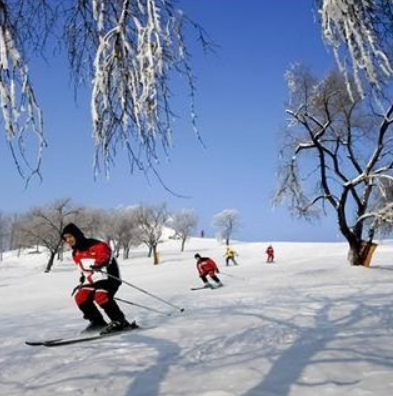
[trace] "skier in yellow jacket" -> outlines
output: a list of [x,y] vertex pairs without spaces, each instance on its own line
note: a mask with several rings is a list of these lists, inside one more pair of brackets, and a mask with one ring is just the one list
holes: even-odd
[[235,260],[235,256],[238,256],[237,252],[232,248],[228,246],[226,249],[225,255],[224,256],[226,259],[226,266],[229,266],[229,262],[232,261],[234,265],[238,265],[237,261]]

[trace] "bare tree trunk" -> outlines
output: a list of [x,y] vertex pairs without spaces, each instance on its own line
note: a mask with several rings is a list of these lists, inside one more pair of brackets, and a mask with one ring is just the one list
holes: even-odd
[[158,265],[159,263],[159,255],[157,249],[157,245],[154,245],[153,248],[154,264],[154,265]]
[[369,266],[371,259],[373,253],[377,245],[374,244],[370,241],[367,242],[363,241],[359,241],[355,244],[350,244],[350,248],[348,256],[349,261],[351,265],[356,266]]
[[119,243],[115,243],[114,248],[114,255],[117,259],[120,255],[120,249],[121,247]]
[[11,228],[11,232],[10,237],[9,246],[10,250],[14,250],[14,246],[15,232],[13,225]]
[[63,261],[64,255],[64,249],[63,245],[61,245],[58,251],[58,260]]
[[153,250],[154,249],[151,245],[147,246],[149,247],[148,256],[150,258],[152,256]]
[[47,265],[45,272],[47,273],[50,272],[53,266],[55,255],[56,257],[56,251],[51,251],[50,257],[48,262]]
[[360,244],[351,244],[349,248],[348,259],[351,265],[356,266],[361,266],[362,264],[360,248]]
[[130,248],[128,247],[123,247],[123,259],[128,259],[129,257]]
[[229,246],[230,242],[229,236],[227,239],[226,237],[226,246]]
[[186,239],[184,238],[182,239],[181,252],[183,252],[185,248]]
[[[368,244],[364,241],[363,241],[361,237],[363,229],[363,225],[361,224],[351,230],[347,223],[346,217],[345,204],[347,201],[349,190],[345,188],[340,200],[340,204],[337,210],[338,220],[340,230],[342,234],[348,241],[349,247],[348,259],[351,265],[356,266],[363,266],[368,256],[368,249],[364,249]],[[358,209],[363,211],[363,208]]]

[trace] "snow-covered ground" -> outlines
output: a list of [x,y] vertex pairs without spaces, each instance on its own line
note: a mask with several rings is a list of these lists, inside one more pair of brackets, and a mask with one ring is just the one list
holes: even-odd
[[[30,347],[23,344],[26,339],[50,338],[76,333],[86,325],[69,294],[78,281],[78,272],[68,256],[48,274],[43,272],[46,262],[45,255],[24,254],[19,258],[13,253],[6,254],[0,265],[0,396],[90,395],[117,396],[336,396],[388,396],[393,390],[393,244],[385,243],[378,248],[371,268],[353,268],[346,263],[346,244],[274,243],[278,262],[274,264],[265,264],[265,243],[234,243],[239,255],[239,267],[225,267],[223,256],[225,249],[214,240],[194,238],[186,246],[186,252],[180,253],[180,242],[172,240],[160,245],[162,263],[155,267],[142,250],[134,251],[131,260],[120,260],[123,278],[185,309],[183,314],[125,285],[120,290],[118,296],[174,314],[167,316],[123,305],[129,319],[136,318],[145,330],[87,343],[55,348]],[[190,291],[190,287],[200,285],[193,257],[195,252],[212,257],[219,262],[225,287],[215,290]]]

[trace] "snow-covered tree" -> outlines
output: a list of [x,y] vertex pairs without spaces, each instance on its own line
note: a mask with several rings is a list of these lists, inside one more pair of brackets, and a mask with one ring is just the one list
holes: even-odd
[[140,205],[135,210],[135,216],[138,228],[137,236],[137,240],[147,246],[149,250],[148,257],[150,257],[153,253],[154,265],[159,264],[158,249],[158,245],[162,242],[163,228],[167,221],[169,216],[166,204],[163,204],[155,206],[150,206]]
[[[97,171],[102,165],[107,172],[119,148],[126,150],[132,168],[147,169],[156,165],[161,148],[166,154],[171,144],[170,80],[176,75],[184,75],[189,87],[191,100],[190,109],[193,126],[195,123],[195,115],[193,102],[194,84],[185,36],[186,27],[190,26],[196,29],[203,44],[208,46],[208,41],[202,29],[174,6],[175,0],[72,0],[68,1],[28,0],[0,0],[0,101],[5,132],[20,173],[24,174],[23,166],[27,164],[27,170],[32,173],[39,172],[44,145],[42,111],[38,104],[30,77],[26,54],[30,49],[39,54],[48,42],[67,49],[70,68],[76,87],[83,83],[92,84],[91,109],[94,142],[96,150],[95,161]],[[33,168],[28,161],[23,141],[27,131],[39,136],[37,163]],[[55,40],[46,40],[50,34]]]
[[198,217],[196,213],[193,209],[183,209],[178,212],[173,214],[171,219],[170,226],[181,239],[181,251],[184,251],[185,246],[186,242],[195,230],[198,223]]
[[9,250],[13,250],[17,248],[17,231],[16,227],[19,214],[15,213],[14,213],[9,216]]
[[339,72],[333,71],[320,81],[307,69],[298,65],[289,70],[287,74],[290,96],[288,112],[289,120],[281,154],[281,168],[279,172],[279,185],[276,196],[276,204],[288,199],[289,209],[300,217],[311,218],[326,213],[326,206],[330,207],[337,216],[339,230],[348,242],[350,250],[350,260],[353,265],[363,265],[366,259],[365,250],[365,239],[371,244],[378,218],[391,203],[382,197],[389,189],[385,181],[393,178],[393,104],[382,114],[377,114],[373,108],[371,99],[363,100],[357,92],[351,98],[346,87],[346,80]]
[[240,225],[240,214],[237,210],[233,209],[226,209],[221,212],[217,214],[213,217],[213,226],[218,229],[218,234],[219,238],[225,240],[227,247],[230,243],[230,240],[233,234],[239,229]]
[[2,261],[3,257],[3,253],[6,248],[7,238],[9,235],[9,219],[1,210],[0,212],[0,261]]
[[78,215],[75,221],[77,226],[84,230],[84,232],[94,238],[101,239],[107,241],[111,241],[113,236],[112,227],[111,213],[101,208],[93,207],[80,207],[78,210]]
[[17,250],[18,258],[24,249],[36,244],[35,239],[31,244],[30,238],[26,238],[26,236],[23,231],[23,227],[24,225],[23,220],[25,216],[20,213],[15,213],[11,216],[10,223],[10,246],[11,250]]
[[322,22],[323,35],[328,44],[332,47],[341,71],[347,76],[347,86],[352,94],[354,86],[349,84],[349,73],[353,75],[358,92],[363,96],[364,90],[368,82],[374,90],[381,91],[386,82],[390,80],[393,75],[393,0],[318,0]]
[[61,199],[43,207],[36,207],[32,209],[19,219],[20,229],[22,235],[25,240],[25,243],[38,244],[45,247],[48,251],[49,255],[49,260],[46,267],[46,272],[50,271],[53,265],[55,257],[63,243],[61,236],[64,226],[71,221],[75,221],[75,217],[79,211],[72,203],[70,199]]
[[138,225],[136,207],[126,207],[115,210],[112,215],[111,220],[113,228],[113,235],[114,239],[117,243],[118,248],[117,253],[118,255],[121,248],[123,250],[123,258],[128,260],[131,247],[140,245],[139,234],[139,229]]

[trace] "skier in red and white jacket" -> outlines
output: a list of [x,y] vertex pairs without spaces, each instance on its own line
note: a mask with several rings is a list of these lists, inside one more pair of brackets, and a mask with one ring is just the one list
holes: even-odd
[[[200,277],[204,284],[206,288],[222,287],[223,285],[219,279],[216,274],[220,272],[216,264],[211,258],[207,257],[203,257],[198,253],[193,256],[197,261],[197,269]],[[208,276],[217,284],[214,286],[208,281],[207,276]]]
[[[119,268],[116,260],[112,255],[111,247],[105,242],[94,239],[86,238],[82,231],[74,224],[70,223],[63,229],[62,238],[72,249],[72,255],[75,263],[79,268],[81,272],[80,283],[74,290],[75,294],[75,301],[80,310],[83,312],[84,318],[90,322],[84,331],[97,331],[101,330],[102,334],[119,331],[133,327],[137,327],[135,321],[130,324],[114,299],[114,296],[121,284]],[[108,325],[96,305],[102,308],[111,321]]]

